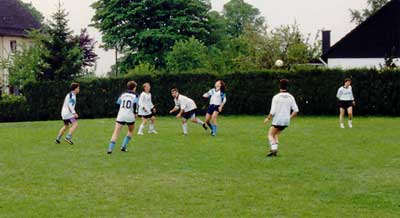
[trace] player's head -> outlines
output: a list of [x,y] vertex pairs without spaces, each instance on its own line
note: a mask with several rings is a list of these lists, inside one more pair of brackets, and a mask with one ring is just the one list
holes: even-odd
[[344,87],[349,87],[351,84],[352,80],[349,78],[345,78],[344,81]]
[[171,95],[175,98],[177,98],[179,94],[179,90],[178,89],[174,87],[174,88],[171,89]]
[[151,88],[150,83],[147,83],[147,82],[143,84],[143,90],[146,92],[150,92]]
[[225,87],[226,89],[225,83],[221,80],[217,80],[215,83],[215,89],[218,90],[216,91],[221,90],[221,92],[225,92]]
[[137,86],[137,83],[134,81],[129,81],[127,84],[127,89],[130,91],[135,91]]
[[287,79],[281,79],[280,82],[280,90],[283,91],[288,91],[289,84],[289,80]]
[[71,83],[70,87],[70,91],[76,93],[74,94],[78,94],[80,91],[80,84],[75,82]]

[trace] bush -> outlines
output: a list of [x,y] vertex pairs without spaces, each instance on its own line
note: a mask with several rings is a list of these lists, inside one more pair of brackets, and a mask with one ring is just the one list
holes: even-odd
[[5,95],[1,96],[0,97],[0,122],[6,122],[23,121],[29,119],[29,108],[25,97],[21,96]]
[[[300,108],[300,113],[304,115],[336,115],[338,111],[337,107],[336,92],[345,77],[353,77],[353,89],[357,103],[355,110],[356,115],[398,115],[400,111],[400,71],[354,70],[345,71],[333,69],[299,68],[291,71],[276,71],[242,72],[217,76],[211,73],[201,74],[194,73],[190,74],[176,74],[140,75],[127,78],[97,79],[79,81],[81,85],[81,92],[78,96],[77,110],[81,118],[91,118],[112,117],[116,116],[117,110],[115,102],[118,97],[126,88],[126,83],[130,80],[135,80],[139,83],[138,93],[142,91],[140,86],[145,82],[151,82],[153,99],[160,115],[166,115],[174,105],[170,92],[171,87],[178,87],[183,94],[195,99],[201,114],[205,112],[209,101],[200,97],[212,87],[216,79],[223,79],[227,84],[227,93],[228,103],[223,114],[268,114],[272,96],[278,92],[278,81],[282,78],[288,78],[291,82],[290,91],[295,97]],[[37,120],[60,119],[60,112],[64,98],[68,91],[69,82],[34,82],[25,86],[24,91],[27,101],[27,108],[19,106],[9,106],[7,112],[13,110],[13,114],[8,115],[8,120],[20,120],[22,116],[16,116],[28,110],[27,120]],[[4,113],[2,108],[2,118]]]

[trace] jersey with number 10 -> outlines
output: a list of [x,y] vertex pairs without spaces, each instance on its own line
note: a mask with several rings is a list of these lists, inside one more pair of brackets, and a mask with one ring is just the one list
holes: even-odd
[[135,116],[137,109],[138,98],[136,94],[133,92],[127,92],[122,94],[119,98],[117,102],[120,106],[117,118],[118,123],[119,122],[123,122],[130,123],[135,122]]

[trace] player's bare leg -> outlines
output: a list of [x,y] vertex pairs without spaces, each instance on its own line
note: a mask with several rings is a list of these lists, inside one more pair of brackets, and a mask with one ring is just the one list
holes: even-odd
[[149,133],[157,134],[157,131],[156,131],[154,126],[156,118],[157,117],[153,116],[150,118]]
[[68,128],[68,125],[64,125],[59,131],[58,135],[55,141],[58,145],[59,144],[61,143],[61,139],[63,135],[64,135]]
[[266,156],[270,157],[273,156],[276,156],[278,151],[278,141],[279,135],[281,131],[278,128],[271,126],[268,135],[269,142],[271,147],[270,153]]
[[200,119],[195,116],[194,115],[191,119],[192,122],[197,124],[201,126],[206,130],[207,130],[207,126],[206,126],[205,122],[201,121]]
[[127,146],[129,143],[133,135],[134,131],[134,129],[135,125],[133,124],[129,125],[128,126],[128,131],[126,137],[125,137],[123,142],[121,146],[121,151],[126,152],[127,152]]
[[352,128],[353,127],[352,123],[353,115],[353,108],[351,107],[350,106],[347,110],[348,116],[348,120],[349,118],[348,123],[349,128]]
[[145,126],[147,123],[147,119],[143,117],[142,118],[142,122],[140,126],[139,127],[138,133],[136,134],[141,135],[145,134],[143,132],[143,131],[145,127]]
[[340,108],[340,114],[339,118],[340,122],[340,126],[341,128],[345,128],[344,125],[344,120],[345,110],[342,108]]
[[188,133],[188,129],[187,120],[184,118],[182,118],[182,124],[183,134],[186,136]]
[[65,140],[68,143],[72,145],[75,144],[72,141],[72,137],[74,132],[75,132],[78,127],[78,122],[76,121],[74,122],[72,122],[72,124],[69,130],[69,132],[66,137]]
[[114,148],[116,141],[117,140],[121,130],[122,126],[121,124],[117,123],[115,123],[115,126],[114,131],[110,140],[110,142],[108,150],[108,152],[106,153],[111,154]]
[[217,118],[219,114],[219,112],[218,111],[214,111],[211,117],[212,133],[212,134],[214,137],[217,133]]

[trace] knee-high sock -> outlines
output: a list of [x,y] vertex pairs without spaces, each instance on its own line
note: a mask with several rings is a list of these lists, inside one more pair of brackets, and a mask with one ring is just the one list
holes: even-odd
[[197,124],[202,125],[204,124],[203,120],[202,122],[198,117],[197,120]]
[[124,139],[124,140],[121,146],[123,148],[127,148],[128,143],[130,142],[131,138],[130,136],[126,136]]
[[138,133],[143,133],[143,131],[145,127],[146,126],[142,123],[139,128]]
[[154,125],[155,124],[150,123],[149,126],[149,130],[151,131],[155,130]]
[[278,149],[278,143],[274,143],[276,144],[271,144],[271,151],[277,151]]
[[182,124],[183,133],[186,134],[188,134],[188,127],[187,123],[183,123],[185,124]]
[[115,141],[110,141],[109,147],[108,150],[110,152],[114,151],[113,150],[115,145]]

